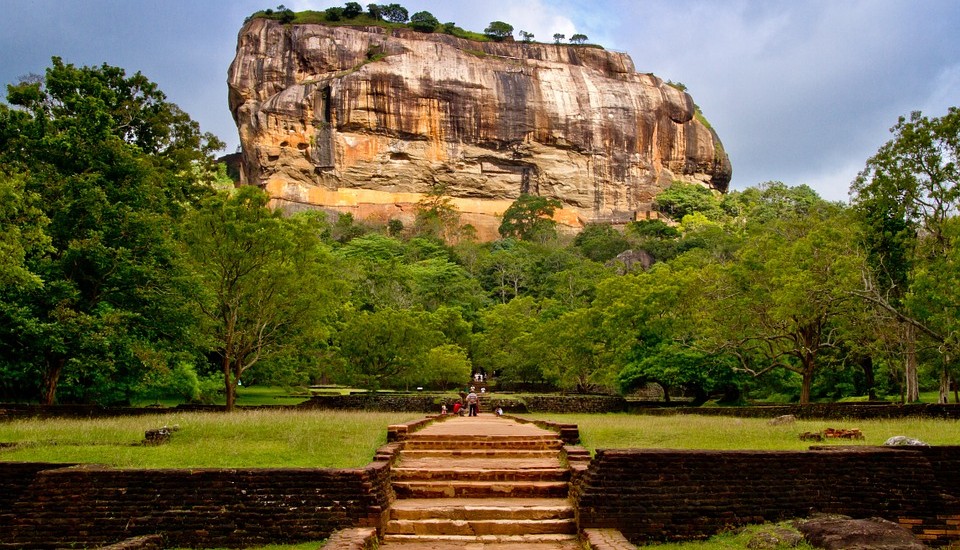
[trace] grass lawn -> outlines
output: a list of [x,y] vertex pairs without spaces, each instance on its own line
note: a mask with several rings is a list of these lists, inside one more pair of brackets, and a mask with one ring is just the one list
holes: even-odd
[[[94,419],[41,419],[17,420],[0,423],[0,443],[17,445],[0,447],[0,461],[72,462],[106,464],[121,468],[164,468],[359,467],[370,463],[377,447],[385,443],[387,425],[419,418],[417,414],[399,413],[313,411],[275,411],[259,410],[230,413],[176,413],[147,416]],[[145,430],[165,426],[179,425],[169,444],[148,447],[140,446]]]
[[[788,450],[804,450],[813,444],[835,445],[882,445],[890,436],[903,435],[919,439],[932,445],[960,445],[960,424],[952,420],[914,419],[890,420],[804,420],[785,425],[770,426],[767,419],[757,419],[688,415],[653,416],[629,414],[542,414],[529,417],[579,425],[582,445],[592,451],[603,448],[634,448]],[[798,436],[804,432],[819,432],[827,428],[859,428],[866,438],[861,441],[842,440],[819,443],[800,440]]]

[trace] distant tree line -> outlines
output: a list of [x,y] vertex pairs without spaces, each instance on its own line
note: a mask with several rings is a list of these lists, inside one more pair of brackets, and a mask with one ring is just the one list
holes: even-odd
[[237,385],[334,382],[368,388],[453,388],[481,370],[506,387],[547,386],[566,391],[630,392],[649,383],[694,399],[793,401],[885,396],[915,402],[921,390],[937,390],[945,402],[957,377],[960,352],[960,196],[956,163],[960,113],[955,107],[937,119],[914,113],[895,124],[891,140],[869,159],[853,184],[851,205],[825,201],[808,187],[769,182],[722,196],[700,185],[676,182],[655,198],[663,218],[632,222],[621,228],[591,223],[574,236],[559,231],[554,216],[563,203],[546,197],[521,194],[503,214],[498,241],[479,243],[442,185],[425,194],[409,227],[397,219],[378,225],[314,211],[289,215],[269,207],[269,196],[254,186],[235,189],[211,155],[222,145],[175,105],[147,78],[113,66],[76,67],[55,58],[45,74],[9,86],[0,118],[0,398],[45,403],[123,404],[170,396],[190,402],[224,394],[231,407]]

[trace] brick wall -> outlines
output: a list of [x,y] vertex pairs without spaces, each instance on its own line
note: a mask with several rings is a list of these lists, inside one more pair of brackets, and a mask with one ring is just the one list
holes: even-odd
[[[560,413],[594,413],[621,412],[626,410],[626,400],[618,396],[578,395],[531,395],[515,396],[495,393],[481,396],[481,410],[491,411],[500,405],[506,412],[517,413],[527,412]],[[319,408],[343,410],[375,410],[438,413],[442,402],[454,403],[454,397],[444,398],[436,395],[386,394],[356,394],[352,395],[316,396],[299,406],[303,408]]]
[[960,404],[938,404],[850,403],[827,403],[779,405],[766,405],[739,407],[688,407],[681,404],[631,401],[627,403],[626,409],[630,412],[651,415],[689,414],[751,418],[771,418],[783,415],[793,415],[799,418],[834,419],[876,419],[899,418],[936,418],[960,420]]
[[8,463],[0,470],[0,488],[16,496],[0,502],[0,548],[52,548],[105,545],[144,535],[162,534],[169,546],[237,547],[246,545],[323,539],[339,528],[362,525],[379,526],[392,496],[389,484],[389,458],[359,469],[207,469],[185,470],[121,470],[99,467],[61,467]]
[[805,516],[818,512],[843,514],[855,517],[881,517],[907,525],[928,542],[960,541],[960,504],[956,497],[956,462],[960,457],[960,448],[942,448],[932,451],[870,447],[849,447],[799,452],[764,451],[599,450],[584,474],[578,477],[572,493],[577,502],[581,528],[618,528],[634,543],[652,540],[678,540],[704,538],[728,527]]
[[[591,395],[527,394],[519,396],[507,393],[496,392],[481,396],[487,411],[501,405],[506,412],[588,413],[628,412],[651,415],[689,414],[765,418],[789,414],[802,418],[841,419],[908,418],[940,418],[960,420],[960,404],[835,403],[800,405],[770,405],[739,407],[691,407],[679,402],[630,401],[618,396]],[[305,400],[302,404],[291,406],[274,405],[239,408],[255,409],[313,408],[343,410],[366,410],[426,413],[439,413],[441,401],[453,402],[452,395],[387,393],[382,394],[322,395]],[[172,408],[101,407],[93,405],[57,405],[51,406],[12,404],[0,404],[0,420],[35,417],[103,417],[163,414],[170,412],[216,412],[224,410],[223,406],[207,405],[182,405]]]

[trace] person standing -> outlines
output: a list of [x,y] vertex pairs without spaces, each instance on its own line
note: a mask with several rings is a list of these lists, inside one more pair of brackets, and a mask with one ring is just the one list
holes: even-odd
[[477,416],[478,412],[479,398],[475,391],[475,387],[470,387],[470,392],[467,396],[468,412],[468,416]]

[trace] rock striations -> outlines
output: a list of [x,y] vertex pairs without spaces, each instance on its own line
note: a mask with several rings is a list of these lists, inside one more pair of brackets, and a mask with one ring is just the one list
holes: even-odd
[[252,19],[239,32],[237,54],[228,73],[230,107],[237,124],[243,151],[243,183],[264,186],[279,203],[295,203],[354,213],[361,218],[412,220],[415,205],[426,192],[442,185],[461,213],[462,222],[473,224],[481,238],[495,238],[499,215],[523,192],[558,198],[564,205],[555,218],[573,229],[593,220],[622,223],[646,216],[654,195],[674,180],[697,182],[724,191],[731,177],[731,166],[714,131],[696,116],[692,98],[653,75],[636,73],[630,56],[594,47],[510,42],[474,42],[443,34],[425,34],[406,29],[312,25],[283,25],[274,20]]

